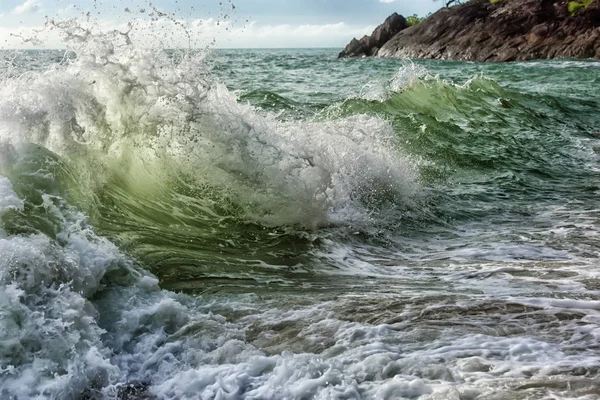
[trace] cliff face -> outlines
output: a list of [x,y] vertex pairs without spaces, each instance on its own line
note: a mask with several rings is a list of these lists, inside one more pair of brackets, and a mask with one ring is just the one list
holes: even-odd
[[366,35],[358,41],[355,37],[339,55],[338,58],[353,57],[358,57],[373,56],[377,54],[378,50],[396,34],[407,27],[407,22],[404,17],[394,13],[385,20],[383,24],[379,25],[370,36]]
[[493,4],[488,0],[472,0],[464,4],[449,8],[442,9],[417,25],[400,31],[384,44],[374,55],[382,57],[397,57],[454,60],[477,61],[517,61],[537,59],[566,58],[600,58],[600,0],[595,0],[586,8],[580,8],[573,17],[568,10],[568,0],[503,0]]

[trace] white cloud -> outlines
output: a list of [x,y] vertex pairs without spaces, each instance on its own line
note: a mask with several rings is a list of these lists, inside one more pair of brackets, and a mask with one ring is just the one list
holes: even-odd
[[[374,26],[360,26],[350,25],[343,22],[332,24],[306,24],[302,25],[280,24],[261,24],[256,21],[244,24],[213,19],[186,21],[182,20],[174,21],[163,19],[156,21],[141,18],[122,23],[107,20],[97,21],[95,32],[101,27],[104,32],[116,29],[122,32],[128,32],[132,40],[145,46],[157,46],[165,48],[186,47],[200,48],[208,46],[220,48],[325,47],[342,47],[354,37],[360,37],[373,31]],[[39,47],[35,41],[23,41],[35,37],[44,42],[43,48],[66,48],[65,44],[61,42],[59,30],[43,28],[43,21],[39,21],[34,25],[28,26],[0,27],[0,36],[7,39],[0,47],[9,48],[24,48]]]
[[24,3],[16,7],[12,10],[12,14],[16,15],[29,13],[38,11],[39,7],[39,1],[37,0],[26,0]]
[[385,4],[390,3],[391,3],[395,1],[396,0],[378,0],[382,3],[387,3]]
[[[214,38],[217,47],[244,48],[279,47],[342,47],[354,37],[361,37],[372,32],[374,26],[353,26],[342,22],[333,24],[306,24],[302,25],[280,24],[274,25],[270,24],[262,25],[256,21],[246,25],[238,26],[209,19],[201,22],[202,29],[196,32],[200,36]],[[192,25],[197,25],[199,21],[195,21]]]

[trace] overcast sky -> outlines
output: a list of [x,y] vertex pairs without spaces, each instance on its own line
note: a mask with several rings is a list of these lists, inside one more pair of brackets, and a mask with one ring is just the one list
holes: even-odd
[[[83,25],[90,21],[106,29],[114,28],[127,30],[127,23],[133,23],[133,31],[151,33],[147,35],[137,35],[147,40],[170,37],[172,46],[185,46],[186,36],[182,27],[192,36],[195,46],[213,42],[218,47],[228,48],[245,47],[342,47],[353,37],[358,37],[369,33],[389,15],[394,12],[407,16],[412,14],[425,15],[438,9],[441,3],[430,0],[158,0],[151,1],[110,0],[0,0],[0,48],[62,47],[59,32],[42,29],[47,17],[57,20],[76,17]],[[33,36],[42,40],[43,44],[24,40]],[[167,14],[156,21],[157,11]]]

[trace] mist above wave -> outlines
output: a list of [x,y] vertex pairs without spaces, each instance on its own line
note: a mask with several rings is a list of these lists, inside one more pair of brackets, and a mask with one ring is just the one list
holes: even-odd
[[67,59],[60,65],[39,73],[30,73],[4,80],[0,108],[2,141],[35,143],[67,158],[81,167],[82,183],[96,189],[115,170],[135,181],[138,172],[154,175],[148,180],[182,180],[196,188],[208,189],[212,195],[235,204],[241,218],[267,225],[297,225],[314,227],[347,218],[356,219],[373,207],[370,197],[377,191],[399,203],[407,201],[416,189],[414,167],[398,153],[394,131],[387,123],[375,117],[359,116],[321,122],[281,122],[273,115],[258,113],[251,106],[239,103],[236,96],[212,76],[204,51],[178,51],[174,53],[132,44],[127,32],[96,33],[72,20],[54,24],[54,28],[62,30],[76,57]]

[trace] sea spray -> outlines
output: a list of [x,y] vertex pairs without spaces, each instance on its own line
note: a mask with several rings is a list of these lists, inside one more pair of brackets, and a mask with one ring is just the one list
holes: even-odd
[[[126,34],[114,31],[100,36],[70,20],[53,26],[63,31],[76,56],[42,72],[14,76],[12,72],[3,80],[1,109],[2,173],[17,183],[16,189],[3,177],[2,297],[3,326],[7,327],[2,348],[3,396],[55,398],[78,396],[113,398],[127,392],[128,383],[122,379],[131,373],[132,384],[146,385],[145,367],[136,372],[137,357],[128,355],[137,348],[142,357],[189,322],[185,308],[167,293],[156,295],[156,281],[136,269],[135,263],[89,226],[88,218],[68,203],[68,199],[96,216],[106,201],[117,207],[119,199],[105,196],[124,193],[129,197],[166,195],[172,199],[191,194],[209,198],[201,201],[214,225],[231,213],[222,214],[224,204],[231,203],[235,218],[268,226],[298,225],[313,228],[328,223],[349,208],[372,206],[364,196],[373,185],[407,198],[415,190],[410,164],[388,151],[394,134],[384,122],[366,116],[330,123],[282,123],[271,117],[258,115],[252,107],[236,103],[238,99],[204,69],[203,54],[186,54],[179,58],[167,53],[133,46]],[[105,303],[106,296],[128,298],[135,311],[116,310],[112,299]],[[167,377],[175,373],[176,364],[165,371]],[[111,183],[127,191],[111,191]],[[152,325],[143,315],[146,306]],[[176,189],[183,187],[185,192],[177,195]],[[155,369],[151,376],[161,381]],[[175,341],[173,350],[184,345]],[[149,330],[147,339],[140,329]]]
[[[0,324],[8,330],[0,332],[0,398],[240,398],[244,399],[353,398],[594,398],[598,384],[598,276],[597,138],[592,129],[598,122],[594,64],[569,65],[554,76],[557,64],[499,66],[424,62],[429,75],[398,73],[402,86],[384,85],[383,97],[371,101],[354,95],[376,75],[391,83],[402,64],[392,60],[335,61],[334,52],[316,50],[280,52],[218,51],[209,55],[183,51],[152,51],[128,42],[121,33],[100,34],[91,29],[66,57],[49,55],[61,64],[25,74],[12,70],[0,89],[0,208]],[[301,105],[298,116],[278,115],[283,105],[259,109],[259,97],[237,98],[256,89],[283,95]],[[539,67],[551,78],[535,78]],[[35,56],[52,65],[41,51]]]
[[66,216],[58,209],[51,196],[44,195],[44,203],[35,205],[20,201],[5,178],[1,182],[5,201],[13,199],[3,211],[3,222],[7,213],[26,214],[29,208],[45,207],[49,213],[61,213],[64,217],[61,231],[57,232],[57,238],[53,239],[41,233],[22,236],[4,232],[0,240],[0,317],[3,328],[0,348],[1,394],[7,398],[64,397],[96,386],[104,393],[110,393],[112,384],[118,380],[118,370],[110,364],[109,353],[101,341],[102,329],[98,327],[96,320],[98,313],[86,298],[96,292],[106,271],[119,265],[124,259],[106,239],[96,237],[86,226],[84,217],[76,212]]

